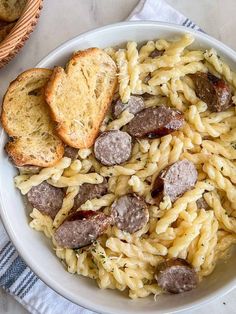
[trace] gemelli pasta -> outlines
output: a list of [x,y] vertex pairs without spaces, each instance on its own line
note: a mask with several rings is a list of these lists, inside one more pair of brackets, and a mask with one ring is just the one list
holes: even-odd
[[[45,181],[50,185],[65,190],[65,195],[60,209],[54,219],[46,215],[36,208],[32,210],[30,226],[50,238],[56,254],[63,262],[69,272],[95,279],[101,289],[127,290],[130,298],[135,299],[160,294],[166,291],[157,274],[159,265],[173,259],[185,260],[200,280],[209,275],[214,269],[219,259],[229,256],[230,249],[236,242],[236,215],[231,215],[236,209],[236,129],[235,106],[232,99],[236,91],[236,75],[230,67],[218,57],[217,52],[212,49],[204,51],[190,49],[194,39],[191,35],[187,34],[180,39],[173,41],[162,39],[150,41],[141,45],[130,41],[124,49],[109,48],[105,50],[113,59],[117,65],[118,95],[123,104],[129,104],[132,94],[143,98],[145,110],[167,107],[181,111],[184,121],[182,126],[167,133],[156,136],[154,130],[150,131],[148,136],[142,138],[132,137],[132,150],[128,160],[119,165],[115,164],[108,166],[97,160],[93,147],[78,150],[78,158],[74,160],[64,157],[53,167],[43,168],[36,174],[20,174],[15,179],[16,186],[24,195]],[[94,215],[102,213],[109,217],[115,210],[120,199],[124,202],[131,195],[136,195],[132,201],[144,207],[137,209],[146,215],[142,217],[144,224],[134,232],[127,232],[124,226],[125,216],[120,224],[112,222],[88,244],[83,247],[63,247],[58,244],[58,231],[71,215],[81,215],[90,210]],[[197,172],[195,184],[181,193],[174,200],[169,197],[165,182],[162,198],[158,200],[153,196],[153,188],[158,180],[167,180],[171,166],[182,161],[186,161],[193,164]],[[232,105],[224,110],[211,112],[208,102],[209,95],[202,96],[197,89],[194,75],[200,72],[203,79],[212,80],[208,73],[212,66],[217,79],[224,79],[230,87]],[[132,114],[126,106],[118,117],[113,119],[109,111],[101,130],[105,132],[129,131],[129,123],[144,111]],[[82,202],[76,210],[72,209],[83,186],[93,189],[107,181],[107,190],[101,195],[96,191],[88,197],[83,196]],[[128,225],[133,218],[134,213],[130,211]]]

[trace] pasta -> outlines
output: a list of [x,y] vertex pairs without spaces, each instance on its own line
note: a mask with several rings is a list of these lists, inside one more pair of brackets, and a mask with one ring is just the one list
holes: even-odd
[[126,58],[126,54],[125,50],[121,50],[121,49],[116,52],[116,57],[117,64],[119,71],[119,77],[118,75],[119,83],[119,93],[121,96],[122,101],[125,103],[129,100],[131,92],[129,84],[129,80],[128,63]]
[[67,192],[65,198],[63,199],[63,203],[61,208],[57,214],[53,222],[53,226],[56,227],[58,227],[64,220],[68,215],[74,204],[74,199],[78,193],[79,191],[79,187],[77,186],[72,186],[74,187],[69,187],[67,188]]
[[[114,289],[127,292],[132,299],[142,298],[152,295],[157,296],[163,292],[156,279],[157,266],[168,259],[182,258],[192,265],[200,280],[213,271],[219,259],[228,257],[232,244],[236,244],[236,126],[235,105],[221,112],[211,112],[206,103],[200,99],[191,74],[209,71],[228,82],[231,86],[234,105],[236,101],[236,75],[225,62],[221,60],[213,49],[205,51],[190,49],[194,39],[191,35],[187,34],[177,40],[171,41],[164,39],[149,41],[140,46],[135,41],[129,41],[124,49],[106,48],[105,50],[117,64],[118,87],[113,100],[120,98],[123,103],[128,103],[126,108],[115,120],[109,110],[100,128],[100,132],[115,130],[129,131],[127,124],[136,116],[129,111],[130,95],[143,95],[145,108],[168,106],[181,111],[184,117],[184,124],[180,129],[170,134],[164,132],[160,138],[152,138],[153,134],[144,138],[133,138],[132,149],[129,160],[121,164],[106,166],[97,161],[94,147],[79,149],[76,160],[64,157],[55,166],[39,170],[37,174],[22,172],[15,179],[15,184],[24,196],[33,187],[38,187],[43,181],[56,188],[65,189],[65,196],[54,219],[37,209],[33,208],[30,225],[33,229],[43,232],[51,240],[56,254],[70,273],[76,274],[95,279],[100,289]],[[102,212],[109,217],[109,227],[90,245],[77,249],[73,249],[59,246],[56,240],[56,232],[73,211],[82,216],[83,211],[90,211],[88,215],[97,215]],[[171,165],[182,160],[189,160],[197,170],[197,183],[174,201],[165,190],[158,201],[153,195],[153,185],[160,174],[166,174]],[[147,222],[137,231],[130,233],[114,224],[113,204],[117,199],[131,193],[145,202]],[[100,195],[96,190],[101,183],[106,187]],[[88,195],[80,188],[84,184],[92,192]],[[79,196],[82,200],[79,208],[75,209]]]
[[69,167],[71,162],[70,158],[65,157],[61,159],[56,166],[42,169],[39,174],[34,175],[22,182],[19,182],[19,176],[15,177],[15,182],[18,189],[20,189],[21,193],[24,195],[34,186],[36,186],[48,179],[54,175],[59,172],[61,175],[61,170]]
[[142,82],[139,79],[139,68],[138,64],[139,54],[137,48],[137,43],[135,42],[128,42],[127,47],[128,68],[129,72],[130,80],[130,85],[131,93],[135,93],[136,90],[140,90],[139,89],[138,85]]

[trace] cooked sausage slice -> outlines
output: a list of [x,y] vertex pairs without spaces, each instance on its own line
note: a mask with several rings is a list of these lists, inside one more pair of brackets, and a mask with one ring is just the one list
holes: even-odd
[[197,171],[194,164],[188,160],[184,159],[185,160],[178,161],[162,170],[162,171],[159,175],[154,182],[152,192],[152,197],[156,199],[158,203],[162,197],[166,195],[170,196],[171,202],[173,202],[187,191],[194,187],[197,180]]
[[160,50],[156,49],[150,53],[149,57],[154,58],[161,56],[164,54],[165,50]]
[[68,146],[65,146],[64,151],[64,157],[67,157],[73,159],[71,160],[75,160],[77,158],[78,154],[78,149]]
[[179,258],[175,259],[171,259],[164,262],[159,265],[155,277],[159,286],[165,291],[176,294],[184,292],[189,291],[197,287],[198,281],[197,275],[195,271],[189,263],[182,259]]
[[232,97],[230,87],[228,83],[224,80],[219,78],[208,72],[208,73],[198,72],[190,76],[194,82],[197,96],[202,100],[208,105],[209,110],[216,112],[224,111],[232,105]]
[[183,114],[179,111],[165,106],[161,106],[159,107],[153,107],[147,108],[137,113],[135,117],[129,122],[126,129],[129,134],[134,137],[141,138],[146,137],[150,138],[154,138],[166,135],[175,131],[182,127],[184,123],[184,118]]
[[209,206],[203,197],[202,197],[196,201],[197,207],[200,209],[204,209],[208,210],[209,208]]
[[115,225],[120,229],[129,233],[133,233],[139,230],[148,222],[149,216],[147,206],[144,200],[140,197],[135,194],[129,194],[122,196],[115,201],[112,205],[111,210],[111,216],[113,217]]
[[95,241],[100,235],[104,233],[104,232],[110,224],[112,220],[110,217],[101,212],[97,212],[89,210],[87,211],[78,211],[70,215],[62,224],[56,231],[54,237],[59,246],[66,248],[72,248],[70,249],[80,248],[88,245]]
[[96,140],[94,146],[94,152],[95,156],[103,165],[110,166],[121,164],[129,159],[131,155],[132,145],[132,139],[128,133],[118,130],[107,131],[102,133]]
[[72,209],[72,211],[76,210],[77,209],[88,200],[90,200],[94,198],[98,198],[106,194],[107,193],[107,189],[108,187],[106,179],[103,179],[105,180],[102,183],[98,184],[92,184],[86,183],[80,186],[79,192],[77,195],[74,200],[74,205]]
[[143,98],[139,96],[131,96],[128,102],[127,103],[123,103],[120,99],[116,101],[112,108],[112,114],[114,118],[116,118],[125,110],[127,110],[134,115],[145,108],[145,104]]
[[37,209],[44,214],[45,214],[49,215],[53,220],[60,209],[62,205],[63,199],[65,195],[63,189],[59,188],[57,188],[49,184],[45,181],[40,184],[31,188],[27,195],[28,200],[33,207]]

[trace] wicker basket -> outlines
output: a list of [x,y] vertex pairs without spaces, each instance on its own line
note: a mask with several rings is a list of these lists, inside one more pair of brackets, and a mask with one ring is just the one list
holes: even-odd
[[37,23],[42,5],[43,0],[28,0],[24,10],[21,16],[11,31],[6,37],[0,44],[0,68],[9,62],[18,52],[23,46],[25,42],[29,37],[34,28]]

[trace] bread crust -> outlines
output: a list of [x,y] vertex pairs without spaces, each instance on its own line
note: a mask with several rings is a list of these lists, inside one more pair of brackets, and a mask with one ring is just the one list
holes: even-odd
[[21,0],[15,1],[9,0],[7,1],[5,0],[8,4],[8,8],[5,8],[4,4],[4,0],[1,0],[0,1],[0,19],[8,22],[12,22],[18,19],[20,16],[25,6],[27,1],[25,0]]
[[8,23],[8,24],[0,26],[0,42],[4,40],[10,32],[13,27],[14,27],[15,23],[14,22],[12,23]]
[[[117,85],[116,70],[116,65],[112,59],[102,50],[98,48],[90,48],[86,50],[74,53],[65,70],[60,67],[55,67],[52,75],[45,89],[45,98],[51,110],[52,119],[57,123],[56,131],[60,138],[68,145],[77,148],[87,148],[92,146],[99,132],[99,128],[110,105]],[[92,122],[93,128],[84,136],[76,136],[73,139],[73,130],[68,127],[71,121],[66,121],[61,110],[57,105],[57,94],[58,88],[63,88],[67,82],[73,74],[75,64],[78,65],[78,69],[83,68],[83,61],[90,62],[92,68],[94,63],[98,62],[98,59],[105,63],[108,68],[104,69],[104,80],[109,68],[109,74],[112,78],[106,89],[106,93],[103,98],[101,108],[99,109],[94,105],[93,111],[96,112],[96,117],[94,117]],[[84,91],[86,97],[90,97],[93,92],[89,88]],[[79,101],[79,95],[78,98],[78,102],[76,110],[83,111],[82,105]],[[78,85],[83,78],[81,74],[78,74]],[[82,135],[84,135],[84,131],[81,130]],[[98,76],[102,73],[98,72]],[[87,92],[90,95],[86,95]],[[69,102],[68,106],[70,106]]]
[[[23,133],[25,134],[19,134],[18,128],[22,128],[17,126],[12,114],[12,109],[14,113],[14,104],[11,99],[14,95],[14,93],[19,93],[18,86],[27,87],[27,83],[31,83],[35,80],[39,79],[40,89],[44,88],[41,83],[47,81],[51,75],[52,71],[48,69],[30,69],[20,74],[15,80],[11,82],[3,98],[3,103],[1,117],[1,122],[4,129],[11,139],[6,145],[5,149],[11,159],[17,166],[32,165],[43,167],[47,167],[55,165],[62,157],[64,153],[64,144],[53,131],[53,120],[51,124],[45,126],[45,133],[50,140],[51,147],[48,150],[51,154],[47,156],[41,152],[47,151],[46,147],[48,143],[43,138],[41,134],[37,135],[27,133],[27,128]],[[37,158],[33,155],[31,147],[35,142],[35,155],[39,157]],[[35,121],[31,116],[29,116],[30,124],[34,125]],[[24,98],[22,105],[26,104],[28,99]],[[20,124],[24,125],[25,121],[23,116]],[[45,101],[41,104],[47,109]],[[17,109],[17,104],[15,104],[15,112]],[[26,95],[22,93],[22,98]],[[37,146],[38,141],[40,145]],[[35,137],[38,136],[39,140]],[[51,148],[53,152],[50,151]]]

